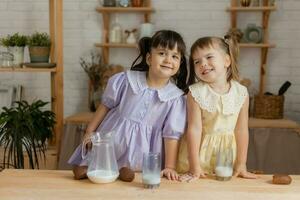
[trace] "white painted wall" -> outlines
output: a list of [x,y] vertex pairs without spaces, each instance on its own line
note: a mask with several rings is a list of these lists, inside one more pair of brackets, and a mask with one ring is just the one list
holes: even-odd
[[[100,4],[98,0],[64,0],[64,114],[67,116],[82,111],[87,111],[87,85],[88,79],[79,64],[79,57],[92,48],[95,42],[100,42],[101,38],[102,16],[94,10]],[[283,82],[287,80],[292,81],[292,86],[286,94],[285,111],[286,116],[300,122],[300,41],[300,0],[276,0],[278,9],[270,15],[270,41],[274,42],[277,46],[269,51],[267,78],[267,90],[276,93]],[[230,26],[230,14],[224,10],[230,5],[230,0],[151,0],[156,13],[152,14],[152,21],[155,25],[155,29],[172,29],[181,33],[189,47],[198,37],[209,35],[223,36]],[[17,32],[29,34],[35,31],[48,31],[48,0],[0,0],[0,37]],[[48,73],[31,74],[23,73],[0,73],[0,84],[12,83],[25,85],[25,99],[30,100],[39,98],[50,101],[50,78]],[[260,55],[259,49],[242,49],[240,63],[242,76],[251,78],[254,88],[258,88]],[[120,64],[128,68],[138,52],[132,49],[112,49],[111,54],[111,63]],[[133,14],[119,14],[119,20],[124,28],[135,28],[142,20],[142,16],[137,16]],[[261,23],[261,13],[241,13],[238,22],[240,27],[245,27],[247,23],[254,22]],[[26,61],[29,60],[27,51]]]

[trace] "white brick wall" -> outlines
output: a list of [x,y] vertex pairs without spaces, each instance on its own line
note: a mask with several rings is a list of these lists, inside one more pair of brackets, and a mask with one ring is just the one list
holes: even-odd
[[[95,11],[95,7],[99,4],[99,0],[64,0],[64,116],[87,110],[87,77],[79,65],[79,57],[92,48],[95,42],[100,42],[101,38],[102,16]],[[283,82],[287,80],[292,81],[292,86],[286,94],[285,115],[300,122],[300,41],[300,0],[276,0],[278,9],[270,15],[270,40],[277,45],[275,49],[270,49],[268,58],[267,83],[267,90],[276,93]],[[224,10],[230,5],[230,0],[151,0],[156,13],[152,14],[152,21],[155,25],[155,29],[173,29],[181,33],[189,47],[198,37],[209,35],[222,36],[228,29],[230,25],[230,14]],[[42,31],[48,31],[48,0],[0,0],[0,37],[17,32],[29,34],[37,30]],[[25,86],[25,98],[29,100],[40,98],[50,101],[49,74],[43,73],[37,75],[24,73],[17,74],[9,73],[0,73],[0,83],[18,83]],[[251,78],[254,87],[258,89],[260,54],[258,49],[242,49],[240,60],[242,76]],[[132,49],[111,49],[111,63],[120,64],[129,67],[138,52]],[[136,27],[141,22],[142,16],[120,14],[119,20],[125,29]],[[262,16],[258,13],[244,13],[239,15],[238,25],[243,28],[249,23],[260,23]],[[28,61],[28,52],[26,52],[26,61]]]

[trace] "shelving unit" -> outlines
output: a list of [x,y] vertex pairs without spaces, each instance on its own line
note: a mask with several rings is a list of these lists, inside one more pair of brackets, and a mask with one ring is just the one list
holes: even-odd
[[260,78],[259,93],[262,94],[264,93],[265,85],[265,81],[266,67],[268,52],[269,48],[274,48],[276,44],[271,44],[268,42],[269,36],[268,38],[269,33],[268,29],[269,23],[269,18],[271,11],[275,11],[276,10],[276,6],[269,6],[269,0],[262,0],[262,6],[256,7],[242,7],[238,5],[239,0],[231,0],[231,5],[232,6],[227,9],[231,14],[231,28],[237,28],[237,12],[262,12],[262,20],[263,38],[263,42],[258,44],[250,43],[241,43],[240,42],[239,47],[244,48],[261,48],[261,55],[260,74]]
[[52,68],[29,68],[23,66],[19,68],[15,67],[14,68],[2,67],[0,65],[0,72],[25,72],[32,73],[49,72],[51,75],[51,107],[52,111],[56,114],[56,121],[54,138],[51,142],[52,145],[55,145],[56,149],[59,150],[60,138],[63,128],[63,0],[49,0],[49,29],[52,45],[51,44],[50,58],[51,62],[56,63],[56,67]]
[[146,2],[145,0],[145,5],[142,7],[97,7],[96,10],[97,12],[101,13],[103,18],[102,41],[101,43],[96,43],[95,46],[98,47],[102,48],[102,54],[104,63],[108,64],[109,62],[109,49],[112,48],[136,48],[137,46],[136,44],[116,43],[109,43],[109,37],[110,27],[109,29],[110,23],[110,14],[121,13],[135,13],[142,14],[144,17],[144,22],[146,23],[150,22],[150,16],[153,11],[154,11],[152,7],[151,6],[151,0],[147,0]]

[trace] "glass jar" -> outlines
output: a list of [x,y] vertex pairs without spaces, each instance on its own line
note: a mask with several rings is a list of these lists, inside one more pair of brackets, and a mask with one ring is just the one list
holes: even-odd
[[12,67],[13,65],[14,57],[12,53],[8,52],[0,52],[0,66],[3,67]]
[[115,16],[115,19],[110,29],[109,38],[109,42],[112,43],[122,43],[123,38],[122,35],[123,31],[121,25],[119,24],[117,16]]

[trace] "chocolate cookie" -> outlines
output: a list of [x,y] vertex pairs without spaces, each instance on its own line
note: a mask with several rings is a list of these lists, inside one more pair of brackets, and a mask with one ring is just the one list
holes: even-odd
[[133,172],[130,168],[124,167],[122,167],[119,171],[119,179],[126,182],[132,182],[134,180],[135,176],[134,170]]
[[272,183],[275,184],[286,184],[286,185],[291,183],[292,179],[289,175],[279,174],[274,174],[273,177]]

